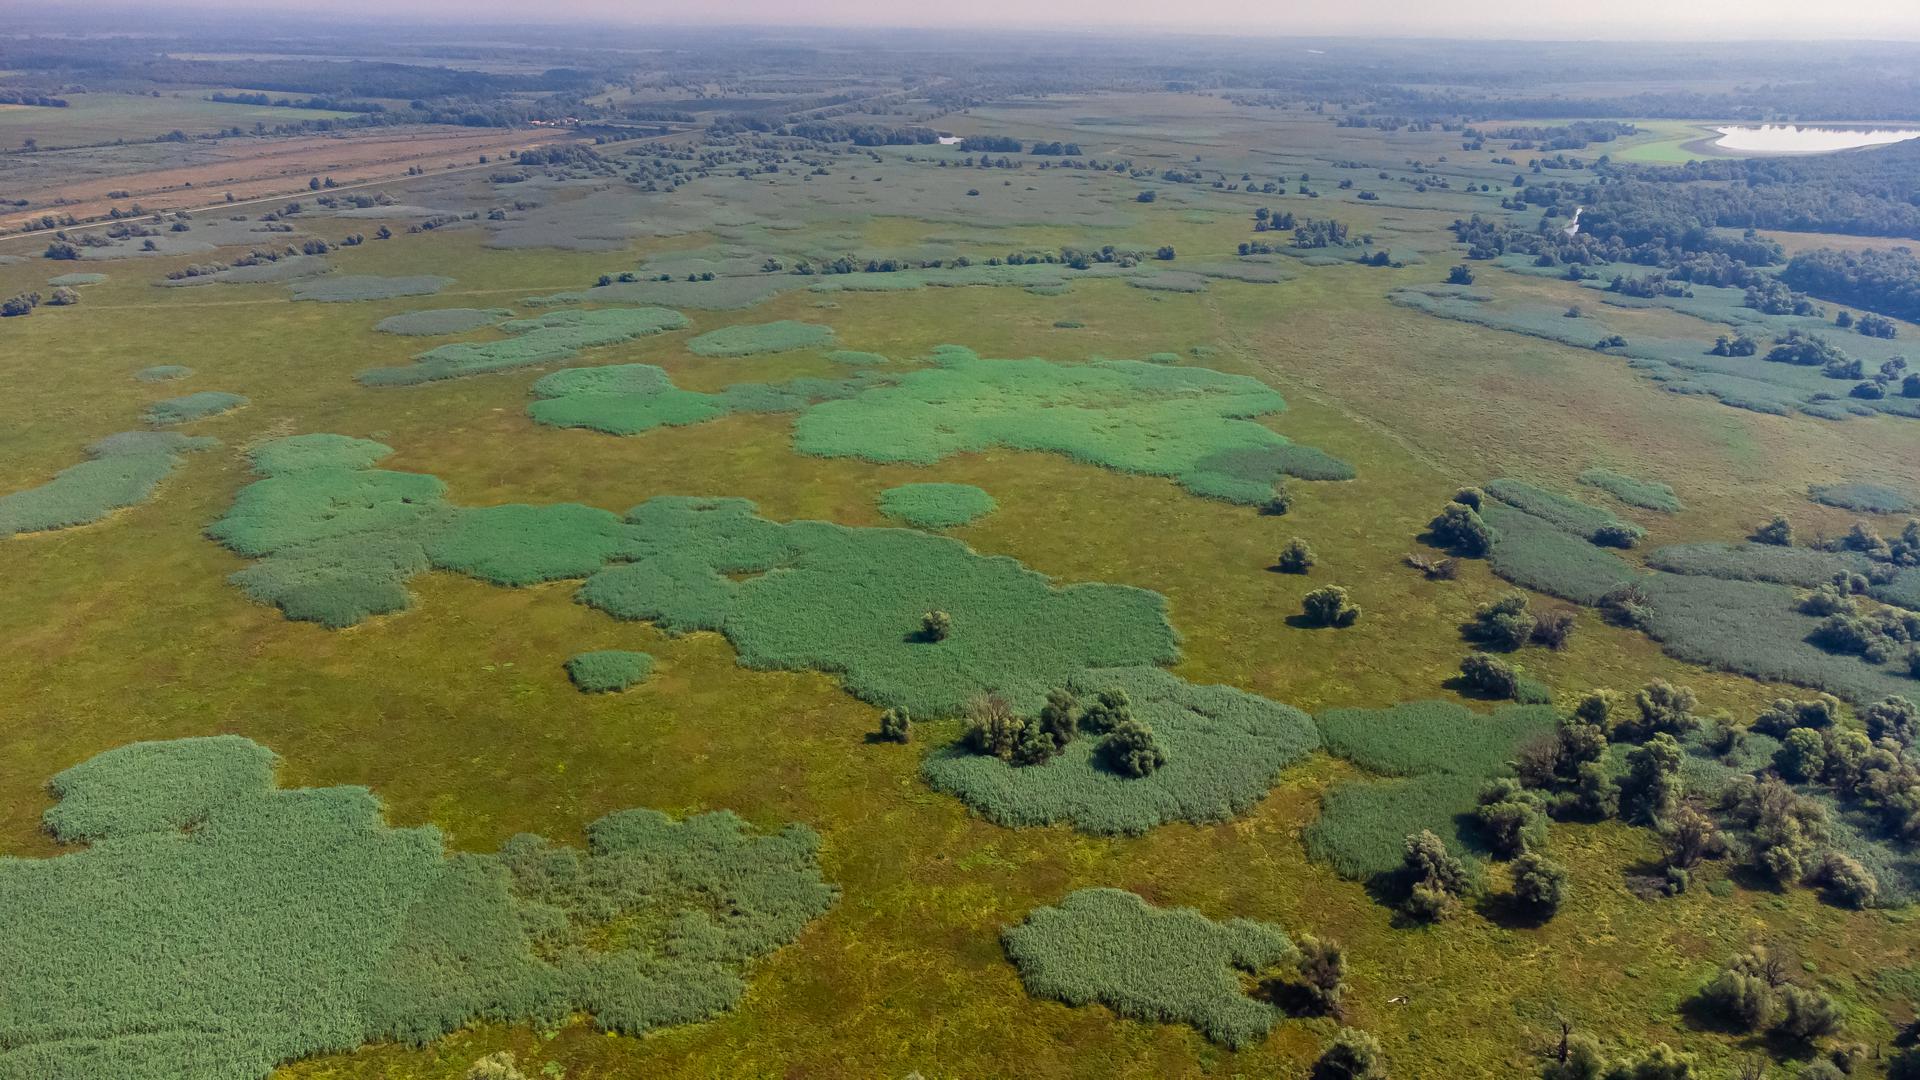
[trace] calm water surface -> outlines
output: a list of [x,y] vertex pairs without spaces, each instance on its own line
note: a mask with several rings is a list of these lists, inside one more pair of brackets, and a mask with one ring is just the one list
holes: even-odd
[[1885,128],[1846,128],[1773,124],[1756,126],[1728,126],[1715,128],[1721,135],[1714,145],[1727,150],[1755,153],[1809,153],[1828,152],[1891,143],[1920,137],[1920,128],[1901,129]]

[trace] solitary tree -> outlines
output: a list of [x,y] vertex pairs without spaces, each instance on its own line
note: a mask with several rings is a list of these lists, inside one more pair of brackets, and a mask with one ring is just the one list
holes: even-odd
[[909,710],[903,706],[886,709],[882,714],[880,720],[880,733],[883,738],[900,743],[909,742],[911,721]]
[[924,614],[921,621],[921,639],[931,642],[944,641],[949,635],[953,626],[951,616],[943,610],[931,610]]

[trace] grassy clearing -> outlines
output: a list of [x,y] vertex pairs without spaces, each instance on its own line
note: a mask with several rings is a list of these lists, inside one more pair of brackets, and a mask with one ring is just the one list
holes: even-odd
[[1263,1039],[1282,1015],[1275,1005],[1249,997],[1242,986],[1243,974],[1258,974],[1293,959],[1294,945],[1277,926],[1245,919],[1216,922],[1190,909],[1157,910],[1132,892],[1102,888],[1071,892],[1057,906],[1038,908],[1021,924],[1003,932],[1002,942],[1029,994],[1080,1006],[1097,1003],[1133,1019],[1190,1024],[1216,1042],[1235,1048]]
[[160,483],[182,463],[181,452],[207,449],[218,444],[215,439],[170,433],[126,432],[97,441],[86,449],[90,459],[63,470],[47,483],[0,497],[0,536],[64,529],[100,521],[114,511],[146,502]]
[[653,672],[654,658],[648,653],[620,650],[604,650],[577,654],[565,663],[570,680],[584,693],[606,693],[624,690],[644,680]]
[[1669,485],[1660,482],[1643,480],[1607,469],[1589,468],[1579,475],[1580,482],[1603,490],[1629,505],[1669,513],[1680,512],[1684,507]]
[[[604,1029],[632,1033],[709,1018],[739,1001],[747,964],[789,942],[832,904],[837,891],[820,876],[817,835],[800,825],[760,838],[725,811],[676,822],[654,811],[621,811],[590,825],[588,853],[522,834],[493,855],[449,855],[437,828],[392,828],[365,787],[277,789],[274,754],[249,739],[222,737],[128,744],[55,776],[45,825],[59,842],[89,846],[66,855],[0,860],[0,897],[16,930],[0,946],[13,991],[0,1004],[0,1064],[17,1075],[73,1080],[103,1075],[264,1078],[282,1063],[386,1039],[421,1044],[477,1019],[559,1022],[585,1011]],[[155,954],[194,957],[213,978],[183,979],[175,966],[150,962]]]
[[167,426],[197,421],[226,413],[247,404],[249,399],[241,395],[217,391],[203,391],[154,403],[146,411],[144,418],[148,424]]
[[1069,683],[1083,698],[1108,688],[1127,691],[1136,716],[1150,726],[1166,753],[1166,763],[1145,777],[1128,777],[1113,770],[1096,754],[1097,737],[1085,733],[1045,764],[1016,766],[954,745],[934,751],[923,763],[922,772],[934,788],[955,795],[985,818],[1002,825],[1020,827],[1067,823],[1086,833],[1137,834],[1172,821],[1215,823],[1244,813],[1270,790],[1281,771],[1318,747],[1320,740],[1309,717],[1294,708],[1227,687],[1192,685],[1151,667],[1090,670],[1076,675]]
[[497,328],[511,337],[491,342],[446,344],[418,355],[412,365],[366,370],[356,377],[367,386],[404,386],[502,371],[573,358],[583,349],[620,343],[645,336],[684,328],[690,324],[681,313],[661,308],[613,308],[592,310],[565,310],[498,323]]
[[917,528],[942,529],[967,524],[998,509],[998,503],[985,491],[970,484],[920,483],[897,486],[882,492],[878,504],[881,514]]
[[698,335],[687,342],[688,349],[697,355],[708,357],[738,357],[824,347],[832,343],[834,336],[832,327],[789,320],[769,323],[729,326]]

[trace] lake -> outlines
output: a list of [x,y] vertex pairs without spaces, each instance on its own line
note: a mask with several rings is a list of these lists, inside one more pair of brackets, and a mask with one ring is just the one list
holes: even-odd
[[1767,124],[1756,126],[1728,126],[1714,128],[1722,136],[1713,143],[1716,148],[1745,153],[1821,153],[1891,143],[1920,137],[1920,128],[1821,127],[1786,124]]

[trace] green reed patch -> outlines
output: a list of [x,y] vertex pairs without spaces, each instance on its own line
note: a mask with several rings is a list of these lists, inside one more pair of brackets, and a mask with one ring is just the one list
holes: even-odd
[[134,374],[135,379],[142,382],[165,382],[190,377],[194,373],[191,367],[174,364],[156,365],[141,369]]
[[890,362],[886,356],[877,353],[854,350],[835,350],[827,353],[827,359],[835,363],[858,367],[885,365]]
[[511,316],[511,311],[503,309],[445,308],[408,312],[388,317],[375,324],[375,331],[406,336],[442,336],[472,331]]
[[878,503],[881,514],[918,528],[939,529],[967,524],[998,509],[998,504],[987,492],[973,485],[948,483],[917,483],[897,486],[881,493]]
[[191,422],[217,416],[248,404],[249,398],[234,393],[214,391],[203,391],[157,402],[149,406],[144,415],[146,423],[165,426]]
[[1484,715],[1449,701],[1430,700],[1377,709],[1335,709],[1314,717],[1329,751],[1373,773],[1406,779],[1354,781],[1338,785],[1322,798],[1321,815],[1304,833],[1308,852],[1346,877],[1365,880],[1400,868],[1406,836],[1429,828],[1464,858],[1481,851],[1471,821],[1479,790],[1488,779],[1511,772],[1509,763],[1524,743],[1555,728],[1558,716],[1550,705],[1508,705]]
[[56,287],[73,287],[90,285],[105,282],[109,276],[103,273],[85,272],[73,272],[59,275],[48,280],[48,285]]
[[738,383],[715,394],[678,389],[664,370],[654,365],[630,364],[564,369],[542,377],[532,387],[536,400],[528,406],[529,415],[538,423],[554,427],[583,428],[616,435],[635,435],[657,427],[691,425],[734,413],[772,413],[801,412],[816,401],[850,397],[867,384],[864,371],[842,380],[802,377],[782,384]]
[[[1046,691],[1087,668],[1171,663],[1178,653],[1161,595],[1129,587],[1092,583],[1061,586],[1009,559],[981,557],[956,540],[911,530],[850,528],[822,522],[779,523],[758,517],[751,503],[730,499],[654,498],[623,516],[580,505],[461,507],[447,502],[435,477],[368,468],[386,448],[357,440],[303,436],[258,448],[254,458],[266,476],[240,491],[228,513],[209,528],[209,536],[255,561],[231,579],[254,600],[279,606],[288,617],[340,627],[407,606],[406,581],[430,570],[452,570],[503,586],[585,577],[579,599],[618,618],[651,621],[672,632],[715,629],[729,637],[745,667],[837,672],[850,692],[877,705],[910,707],[916,715],[954,714],[980,694],[996,691],[1023,708],[1037,708]],[[936,609],[951,613],[954,631],[943,641],[922,640],[921,616]]]
[[1863,512],[1887,514],[1910,513],[1920,509],[1920,504],[1902,491],[1883,485],[1864,482],[1852,482],[1827,485],[1815,485],[1809,489],[1809,496],[1813,501],[1840,508]]
[[1668,513],[1677,513],[1685,508],[1668,484],[1655,481],[1643,480],[1598,467],[1585,470],[1579,476],[1579,482],[1604,490],[1628,505]]
[[180,452],[203,450],[218,445],[217,439],[169,433],[137,431],[121,433],[100,440],[87,447],[88,460],[64,469],[43,485],[0,496],[0,536],[62,529],[97,522],[115,511],[148,501],[160,482],[182,463]]
[[646,679],[653,670],[654,658],[648,653],[622,650],[604,650],[577,654],[566,661],[566,669],[571,680],[583,693],[604,693],[624,690]]
[[1639,526],[1621,520],[1604,510],[1526,482],[1507,478],[1489,480],[1484,486],[1486,492],[1503,502],[1573,535],[1592,541],[1603,529],[1622,529],[1636,537],[1645,534]]
[[1083,462],[1129,472],[1173,478],[1196,494],[1247,504],[1263,501],[1282,474],[1296,468],[1311,475],[1351,475],[1351,469],[1310,448],[1299,448],[1253,419],[1284,410],[1284,398],[1257,380],[1196,367],[1172,367],[1123,359],[1064,365],[1039,359],[985,360],[967,349],[948,345],[934,350],[931,365],[870,386],[847,400],[825,402],[804,412],[795,423],[795,448],[803,453],[825,457],[854,457],[881,463],[931,464],[956,453],[979,452],[996,447],[1059,453]]
[[293,301],[356,302],[435,294],[454,283],[455,279],[437,275],[390,276],[330,274],[293,281],[291,287]]
[[1489,566],[1496,574],[1519,585],[1583,604],[1594,605],[1609,591],[1636,578],[1633,568],[1618,556],[1530,514],[1494,502],[1482,506],[1481,516],[1497,535],[1488,555]]
[[[46,826],[58,841],[87,847],[54,857],[0,859],[0,898],[11,924],[0,946],[10,992],[0,999],[0,1073],[54,1080],[179,1077],[265,1078],[280,1064],[387,1040],[421,1045],[474,1021],[561,1024],[584,1012],[603,1029],[631,1034],[712,1017],[738,1002],[750,963],[796,938],[837,896],[820,874],[817,835],[800,824],[760,837],[727,811],[675,821],[650,809],[619,811],[590,825],[586,852],[524,834],[494,854],[450,854],[438,829],[389,827],[378,800],[363,787],[278,789],[272,752],[242,737],[219,737],[133,744],[109,751],[54,777]],[[156,957],[189,957],[217,978],[189,979]]]
[[1228,687],[1192,685],[1154,667],[1085,670],[1067,684],[1085,700],[1106,689],[1127,692],[1135,716],[1151,727],[1167,762],[1144,777],[1128,777],[1112,769],[1096,752],[1098,736],[1083,733],[1047,763],[1018,766],[953,745],[935,751],[923,762],[923,774],[934,788],[953,794],[987,819],[1012,828],[1067,823],[1082,831],[1100,834],[1137,834],[1171,821],[1218,822],[1242,814],[1268,793],[1280,771],[1314,750],[1321,742],[1311,719],[1297,709]]
[[584,349],[615,344],[688,326],[688,320],[679,312],[663,308],[607,308],[591,310],[569,309],[499,323],[497,328],[509,337],[489,342],[448,343],[415,356],[413,364],[362,371],[356,379],[367,386],[403,386],[482,374],[572,359]]
[[1129,891],[1093,887],[1068,894],[1057,906],[1038,908],[1022,923],[1003,931],[1002,943],[1030,995],[1082,1006],[1098,1002],[1123,1016],[1146,1021],[1190,1024],[1212,1040],[1236,1049],[1263,1039],[1283,1013],[1274,1004],[1249,996],[1243,982],[1293,960],[1298,952],[1278,926],[1245,919],[1216,922],[1189,908],[1157,909]]
[[789,320],[781,320],[769,323],[728,326],[699,335],[687,341],[688,349],[698,355],[708,357],[736,357],[822,347],[832,343],[834,336],[832,327]]
[[1322,799],[1320,817],[1305,829],[1303,838],[1308,854],[1350,880],[1369,881],[1397,872],[1403,864],[1406,837],[1425,829],[1435,832],[1455,854],[1467,860],[1484,851],[1476,837],[1473,815],[1485,779],[1442,772],[1393,780],[1345,782],[1334,787]]
[[1490,714],[1478,714],[1456,703],[1441,699],[1398,704],[1384,709],[1349,708],[1324,711],[1314,717],[1329,752],[1374,773],[1401,776],[1441,773],[1482,778],[1502,774],[1517,747],[1531,737],[1554,730],[1557,715],[1549,705],[1509,705]]

